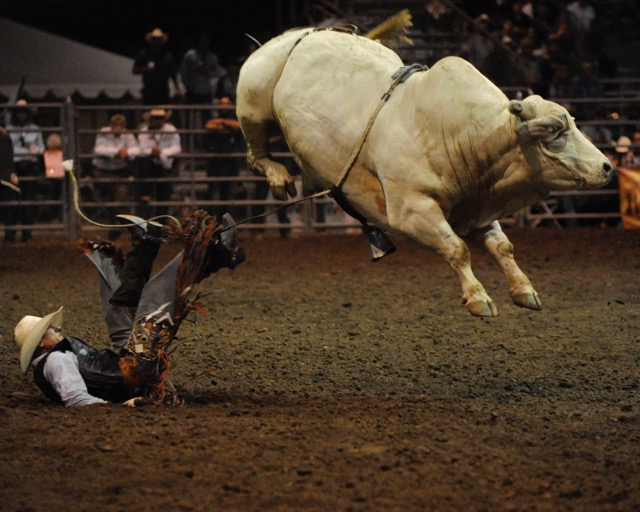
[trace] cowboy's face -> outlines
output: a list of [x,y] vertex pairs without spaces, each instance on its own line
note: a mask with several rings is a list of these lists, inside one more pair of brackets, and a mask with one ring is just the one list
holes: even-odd
[[149,40],[149,44],[152,49],[155,50],[160,50],[163,46],[165,42],[163,38],[161,37],[151,37]]
[[161,129],[164,124],[164,117],[156,116],[151,116],[149,119],[149,127],[152,129]]
[[63,340],[62,329],[59,327],[51,325],[46,331],[39,343],[38,346],[42,348],[47,351],[50,350]]
[[26,124],[30,119],[30,114],[27,110],[21,109],[20,110],[16,110],[15,115],[16,113],[16,120],[18,124]]

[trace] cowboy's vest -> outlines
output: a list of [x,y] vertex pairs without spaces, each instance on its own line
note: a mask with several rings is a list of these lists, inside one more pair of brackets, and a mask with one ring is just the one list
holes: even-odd
[[92,395],[110,401],[121,402],[133,397],[133,393],[126,383],[119,367],[119,357],[110,350],[99,350],[91,347],[81,340],[73,337],[66,337],[39,361],[34,370],[34,376],[36,384],[49,399],[61,403],[61,398],[50,383],[46,379],[44,375],[44,367],[50,354],[57,351],[65,352],[72,351],[78,359],[80,373],[87,386],[88,392]]

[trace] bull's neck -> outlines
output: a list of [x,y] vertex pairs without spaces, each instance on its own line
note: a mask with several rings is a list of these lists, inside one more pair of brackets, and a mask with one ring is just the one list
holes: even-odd
[[509,115],[509,119],[505,126],[507,126],[506,142],[499,150],[499,156],[494,165],[493,174],[495,181],[494,194],[497,200],[507,202],[514,205],[507,214],[513,213],[518,209],[531,204],[547,195],[550,191],[541,185],[540,178],[540,169],[536,168],[539,164],[528,161],[524,154],[516,132],[517,125],[520,121],[514,115]]
[[464,190],[460,191],[459,201],[454,200],[451,212],[453,224],[466,224],[466,219],[473,218],[481,225],[512,214],[544,197],[549,192],[541,187],[536,177],[539,174],[528,167],[519,145],[515,127],[516,118],[508,113],[508,118],[488,136],[480,140],[469,138],[469,148],[461,144],[458,150],[459,165],[455,166],[457,173],[463,172],[464,177],[459,177],[459,182],[465,184]]

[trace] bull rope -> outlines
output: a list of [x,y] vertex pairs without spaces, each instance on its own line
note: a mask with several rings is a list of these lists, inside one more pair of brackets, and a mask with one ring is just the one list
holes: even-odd
[[341,189],[356,161],[368,136],[371,129],[380,111],[387,102],[398,85],[404,82],[411,75],[416,72],[429,70],[428,66],[419,64],[413,64],[408,66],[404,66],[398,69],[392,76],[394,80],[387,91],[383,94],[376,108],[370,117],[368,122],[358,142],[345,166],[337,183],[333,188],[337,189]]

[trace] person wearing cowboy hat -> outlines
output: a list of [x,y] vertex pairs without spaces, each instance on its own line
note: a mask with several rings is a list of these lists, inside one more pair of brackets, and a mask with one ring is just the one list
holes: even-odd
[[[45,149],[45,145],[40,127],[32,121],[35,109],[28,105],[27,100],[19,99],[15,105],[11,123],[6,127],[13,143],[15,170],[19,181],[21,177],[33,177],[43,174],[42,161],[42,155]],[[28,226],[34,223],[34,217],[32,209],[27,206],[19,206],[14,209],[8,222],[10,224],[22,224],[22,242],[28,242],[32,237],[32,233]],[[36,193],[37,182],[24,180],[20,186],[20,200],[33,200]],[[15,242],[15,232],[11,234],[5,233],[5,242]]]
[[[236,233],[233,221],[229,215],[223,216],[222,230],[207,231],[208,216],[196,211],[204,221],[197,225],[205,250],[182,251],[150,280],[153,262],[166,235],[162,225],[130,215],[119,215],[118,220],[130,229],[132,237],[132,250],[125,256],[109,242],[82,241],[83,252],[98,269],[100,277],[100,296],[113,349],[98,350],[78,338],[63,334],[63,307],[42,317],[27,315],[20,320],[14,330],[14,339],[20,351],[20,368],[23,373],[33,367],[35,383],[49,399],[69,407],[118,402],[134,407],[137,402],[131,400],[146,393],[145,383],[128,379],[123,370],[122,359],[132,360],[138,378],[145,369],[148,380],[167,369],[165,360],[137,358],[139,333],[152,324],[175,326],[174,336],[184,311],[178,310],[179,299],[196,284],[221,268],[234,268],[244,260],[244,252],[236,247]],[[184,272],[191,272],[194,268],[198,270],[183,290],[179,289],[177,282],[184,281]],[[184,238],[187,249],[187,238],[198,238],[198,233],[191,232]],[[193,226],[193,214],[185,225]],[[152,330],[149,339],[156,333]]]
[[636,159],[634,153],[631,149],[632,143],[630,137],[623,135],[618,138],[618,140],[613,142],[615,145],[615,165],[619,167],[636,167]]
[[[154,199],[162,202],[171,200],[172,192],[172,183],[168,181],[148,182],[144,179],[167,178],[175,175],[174,163],[176,157],[182,152],[180,136],[176,128],[169,120],[171,114],[163,108],[155,108],[145,113],[146,125],[142,127],[139,134],[140,156],[140,173],[143,183],[141,197],[144,203]],[[165,215],[168,211],[168,207],[163,205],[156,208],[152,215]],[[141,212],[142,216],[147,216],[153,212]]]
[[177,63],[173,55],[166,47],[169,36],[158,27],[146,34],[147,47],[138,53],[133,66],[133,74],[142,76],[142,100],[145,105],[162,105],[170,103],[170,81],[174,84],[176,96],[180,97],[184,95],[183,88],[179,76]]

